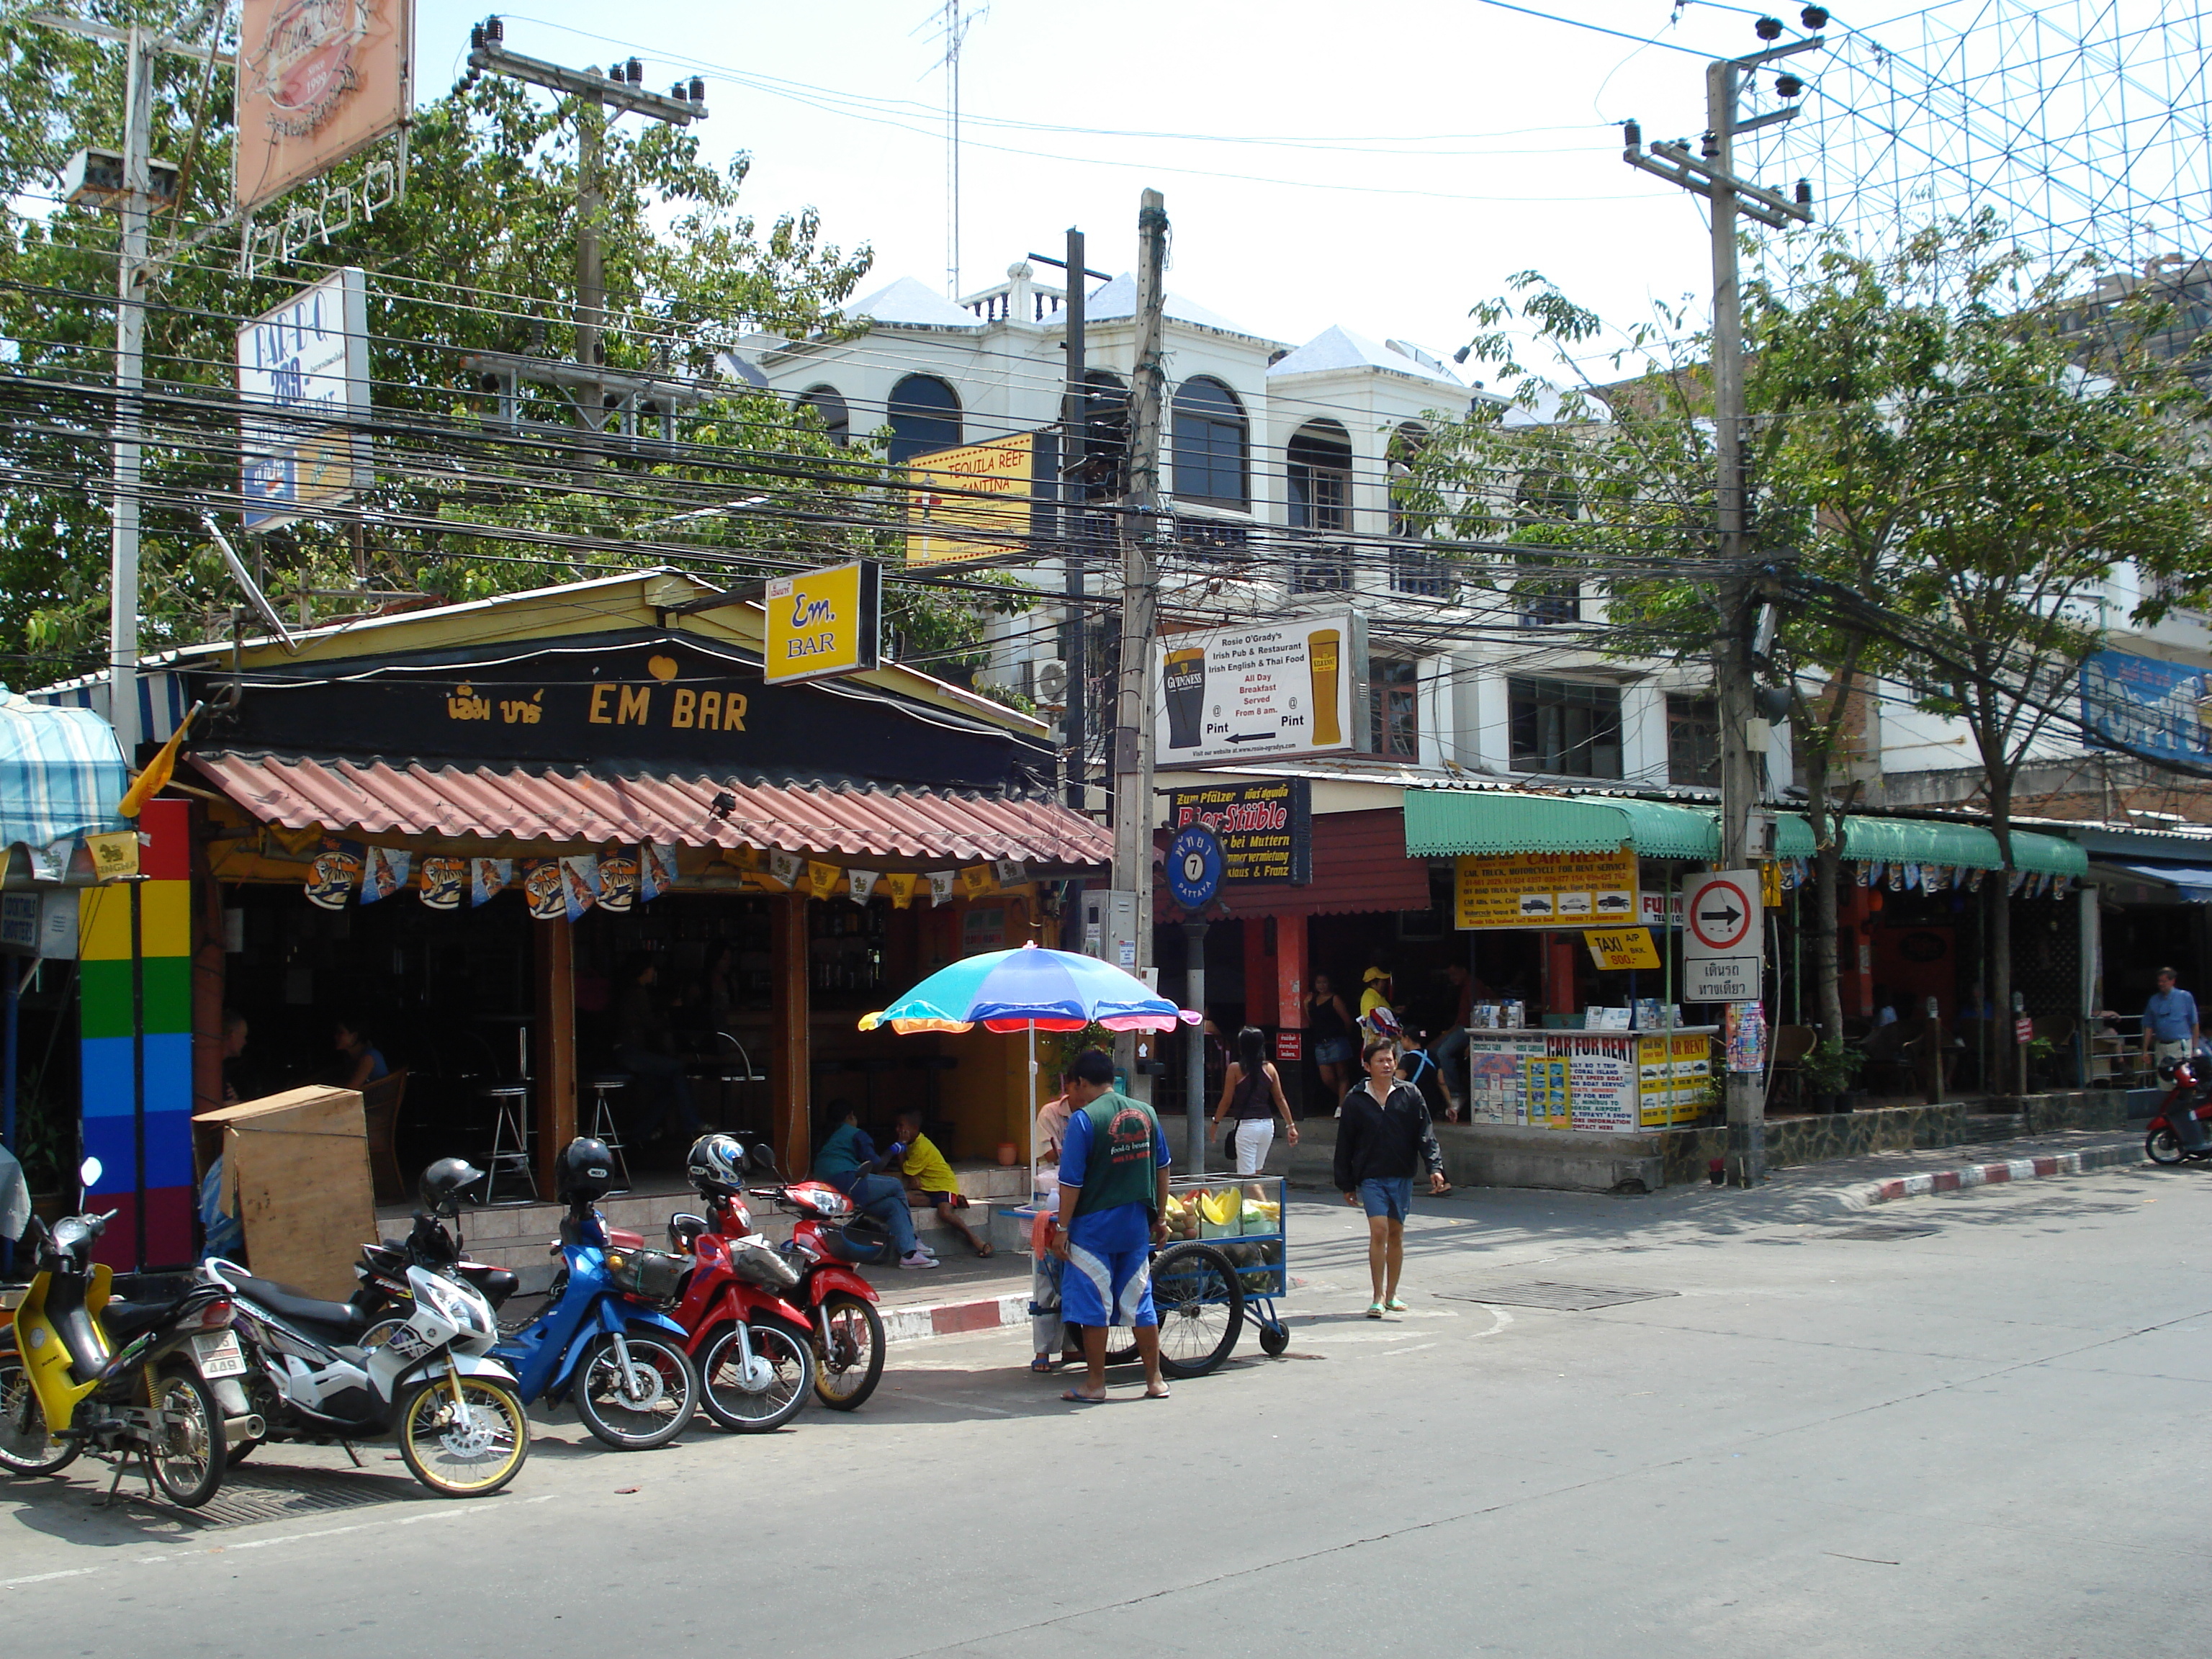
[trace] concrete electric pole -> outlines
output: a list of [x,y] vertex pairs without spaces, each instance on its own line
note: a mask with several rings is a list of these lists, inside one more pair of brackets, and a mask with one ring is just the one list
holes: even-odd
[[[1801,179],[1794,201],[1735,174],[1734,143],[1738,136],[1794,118],[1800,106],[1793,101],[1748,121],[1739,118],[1738,100],[1746,76],[1771,62],[1824,46],[1818,34],[1741,58],[1714,60],[1706,69],[1708,128],[1697,155],[1681,141],[1643,145],[1638,123],[1626,124],[1624,160],[1710,200],[1714,321],[1712,361],[1716,462],[1716,514],[1722,573],[1720,625],[1715,639],[1715,676],[1721,747],[1720,869],[1738,870],[1766,848],[1752,845],[1751,823],[1761,795],[1761,757],[1752,746],[1756,691],[1748,633],[1753,574],[1744,465],[1746,415],[1737,231],[1738,214],[1777,228],[1812,221],[1810,185]],[[1763,1073],[1729,1072],[1725,1085],[1731,1170],[1740,1185],[1756,1184],[1765,1173]],[[1778,93],[1794,100],[1803,88],[1793,76],[1778,78]],[[1759,32],[1770,40],[1781,33],[1778,21],[1762,18]]]
[[[1161,193],[1147,189],[1141,198],[1135,307],[1136,337],[1130,395],[1130,488],[1121,520],[1123,592],[1115,717],[1112,737],[1114,887],[1134,895],[1135,973],[1142,979],[1153,966],[1152,854],[1154,759],[1151,678],[1158,596],[1157,535],[1161,519],[1160,466],[1165,375],[1163,357],[1164,280],[1169,222]],[[1116,1041],[1116,1055],[1139,1097],[1149,1102],[1153,1093],[1150,1073],[1138,1069],[1139,1040],[1127,1034]],[[1141,1044],[1147,1054],[1158,1048],[1157,1037],[1146,1036]]]

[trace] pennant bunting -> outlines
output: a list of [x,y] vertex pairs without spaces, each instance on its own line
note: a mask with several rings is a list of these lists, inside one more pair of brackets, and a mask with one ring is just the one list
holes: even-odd
[[972,900],[986,896],[997,889],[997,884],[991,865],[985,864],[962,868],[958,872],[962,893]]
[[678,876],[677,847],[667,844],[647,844],[640,848],[638,881],[640,896],[647,902],[674,890]]
[[805,867],[814,896],[825,899],[832,896],[841,885],[841,869],[836,865],[808,860]]
[[865,903],[868,902],[879,878],[878,872],[850,868],[847,872],[851,896],[855,902]]
[[640,862],[638,857],[625,850],[602,855],[599,861],[599,887],[597,900],[599,908],[611,913],[623,914],[633,909],[640,891]]
[[769,874],[771,878],[787,889],[794,889],[805,867],[805,861],[799,854],[774,850],[769,856]]
[[412,856],[409,850],[373,847],[368,849],[361,884],[361,902],[366,904],[379,902],[407,884]]
[[513,860],[480,857],[469,860],[471,905],[480,906],[507,888],[513,880]]
[[546,921],[566,919],[568,911],[563,892],[563,875],[561,860],[555,859],[526,860],[521,875],[521,883],[529,914],[533,920]]
[[422,860],[420,898],[425,906],[441,911],[458,910],[469,876],[469,861],[464,858],[434,855]]
[[945,905],[952,902],[958,877],[956,872],[948,871],[939,872],[930,872],[927,878],[929,884],[933,905]]
[[921,878],[914,873],[895,872],[884,875],[881,879],[890,895],[895,909],[906,909],[909,907]]
[[575,921],[597,903],[601,884],[599,860],[596,853],[564,856],[559,860],[563,912],[568,921]]
[[363,865],[359,855],[337,848],[319,853],[311,864],[304,890],[308,902],[325,909],[343,911],[361,874]]

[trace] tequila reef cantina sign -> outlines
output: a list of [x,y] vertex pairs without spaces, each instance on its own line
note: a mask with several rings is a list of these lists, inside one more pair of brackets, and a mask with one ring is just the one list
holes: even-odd
[[507,763],[644,762],[709,772],[811,773],[986,790],[1030,782],[1050,765],[1041,747],[932,708],[925,717],[896,697],[766,684],[754,663],[665,637],[655,641],[532,649],[493,661],[396,660],[333,676],[331,665],[318,665],[315,678],[250,685],[229,727],[209,738],[210,746]]

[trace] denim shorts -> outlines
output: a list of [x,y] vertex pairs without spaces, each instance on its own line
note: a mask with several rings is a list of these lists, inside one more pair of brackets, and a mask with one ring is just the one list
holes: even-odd
[[1351,1063],[1356,1058],[1356,1046],[1349,1036],[1321,1040],[1315,1045],[1314,1057],[1317,1064],[1337,1065]]
[[1361,1181],[1358,1190],[1366,1214],[1371,1218],[1379,1217],[1402,1222],[1409,1212],[1413,1183],[1410,1177],[1388,1178],[1370,1178]]

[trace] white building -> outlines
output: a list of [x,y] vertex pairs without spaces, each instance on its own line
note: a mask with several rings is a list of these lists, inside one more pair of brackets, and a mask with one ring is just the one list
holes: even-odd
[[[1601,613],[1570,587],[1532,599],[1467,581],[1393,521],[1392,464],[1437,421],[1462,414],[1487,396],[1420,346],[1334,325],[1304,344],[1275,340],[1170,291],[1164,304],[1168,392],[1164,477],[1181,550],[1164,562],[1163,615],[1170,625],[1205,625],[1343,605],[1348,593],[1370,618],[1373,759],[1343,763],[1346,769],[1468,774],[1644,790],[1717,784],[1717,725],[1703,672],[1627,664],[1599,651]],[[913,277],[892,282],[849,307],[872,326],[850,341],[763,342],[749,361],[768,386],[855,443],[880,441],[893,461],[957,445],[1056,427],[1064,405],[1064,293],[1019,264],[1003,283],[952,303]],[[1125,274],[1088,293],[1085,342],[1094,448],[1118,450],[1134,346],[1134,281]],[[1028,691],[1036,664],[1064,653],[1048,611],[998,621],[989,678]],[[1063,589],[1058,560],[1027,567],[1040,589]],[[1119,480],[1098,479],[1093,495],[1117,493]]]

